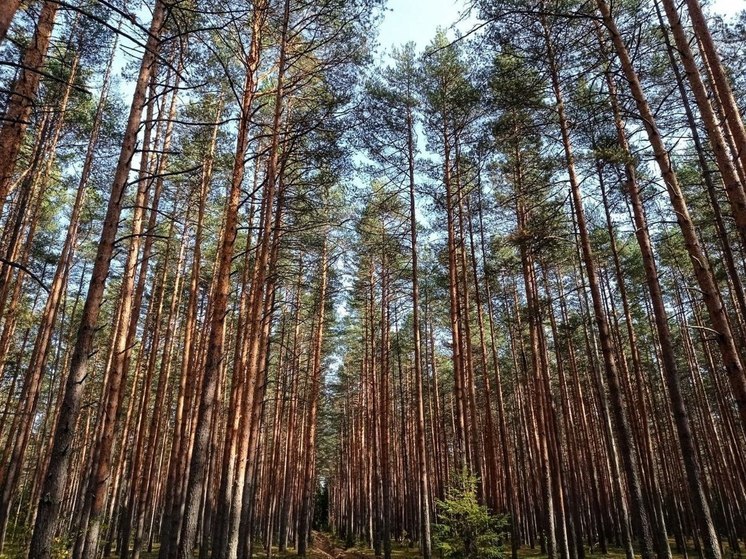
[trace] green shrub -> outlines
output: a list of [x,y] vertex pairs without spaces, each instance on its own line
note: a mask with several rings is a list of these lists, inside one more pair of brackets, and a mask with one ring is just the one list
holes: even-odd
[[443,559],[499,559],[503,557],[502,543],[505,539],[505,529],[507,525],[507,516],[492,515],[486,506],[480,504],[477,499],[477,478],[465,470],[455,476],[444,500],[437,502],[437,522],[433,528],[434,542]]

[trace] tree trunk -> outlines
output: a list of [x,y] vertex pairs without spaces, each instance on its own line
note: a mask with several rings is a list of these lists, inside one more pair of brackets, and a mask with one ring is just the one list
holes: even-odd
[[[32,41],[25,51],[20,62],[21,68],[20,75],[11,87],[8,103],[0,132],[0,153],[4,154],[0,161],[0,214],[7,197],[14,186],[13,179],[25,132],[29,123],[41,76],[41,72],[50,43],[59,4],[53,1],[46,1],[43,5]],[[0,9],[0,42],[3,39],[2,22],[7,11],[8,24],[14,10],[12,6],[15,0],[11,0],[8,5]]]
[[742,169],[746,172],[746,151],[743,146],[746,146],[746,132],[738,104],[733,93],[727,73],[720,60],[717,49],[701,7],[699,0],[685,0],[692,24],[694,34],[701,43],[706,63],[712,73],[715,92],[722,106],[727,126],[733,136],[736,146],[735,152],[740,159]]
[[425,422],[423,388],[423,379],[421,341],[421,330],[419,312],[419,294],[416,211],[415,202],[415,157],[413,129],[411,107],[407,107],[407,144],[409,187],[409,212],[412,267],[411,277],[412,287],[412,324],[414,355],[414,371],[416,390],[416,440],[418,464],[419,482],[420,517],[420,546],[423,559],[431,559],[431,533],[430,520],[429,479],[425,432]]
[[[87,496],[88,520],[81,527],[85,534],[81,559],[94,559],[98,554],[99,533],[103,519],[111,474],[112,454],[118,420],[126,386],[129,358],[137,327],[139,308],[135,309],[135,283],[140,256],[144,212],[151,183],[150,176],[150,151],[157,148],[157,141],[150,142],[150,133],[152,126],[152,106],[154,102],[155,87],[151,87],[151,96],[148,100],[148,122],[144,136],[138,187],[134,203],[131,227],[130,242],[124,266],[119,295],[120,306],[114,338],[112,342],[110,364],[106,372],[106,387],[103,397],[103,412],[100,438],[96,450],[97,459],[94,463]],[[145,274],[147,261],[143,258],[141,274]]]
[[[28,366],[26,371],[21,399],[22,407],[18,411],[6,443],[6,450],[3,454],[8,463],[0,476],[1,485],[0,518],[0,549],[2,551],[9,514],[10,502],[18,480],[33,426],[32,420],[40,395],[41,383],[43,370],[50,351],[50,343],[60,307],[63,292],[67,284],[68,273],[74,251],[81,212],[93,161],[93,153],[97,140],[103,114],[104,101],[107,96],[112,57],[110,57],[94,119],[93,127],[63,246],[47,297]],[[79,58],[76,55],[63,99],[63,103],[66,107],[73,81],[76,75]],[[55,134],[58,138],[62,125],[60,121]],[[51,169],[51,156],[46,168]]]
[[13,18],[20,5],[21,0],[6,0],[0,7],[0,44],[5,38]]
[[212,429],[212,417],[214,413],[219,372],[223,355],[225,323],[230,287],[230,276],[233,253],[238,230],[238,212],[245,169],[244,162],[249,143],[248,133],[255,88],[255,74],[259,59],[260,34],[264,9],[263,5],[254,7],[251,47],[248,54],[236,149],[221,241],[219,247],[209,331],[209,336],[196,424],[183,517],[183,531],[178,547],[178,559],[190,558],[196,543],[200,505],[206,481],[209,448]]
[[170,559],[175,556],[178,543],[181,500],[181,477],[188,466],[187,459],[189,436],[188,429],[191,419],[189,412],[188,400],[190,389],[196,382],[197,344],[195,340],[198,305],[198,295],[202,266],[201,257],[203,233],[208,192],[213,170],[219,123],[223,110],[222,96],[216,111],[209,145],[203,164],[203,168],[198,189],[197,211],[189,285],[189,295],[186,307],[184,334],[182,350],[183,354],[180,370],[174,427],[167,473],[161,525],[161,546],[159,552],[159,559]]
[[746,374],[735,345],[728,316],[699,239],[686,202],[652,111],[648,103],[626,47],[610,11],[609,5],[603,0],[596,0],[604,22],[610,34],[624,73],[630,86],[637,109],[642,119],[670,198],[698,284],[712,324],[737,407],[741,417],[742,425],[746,428]]
[[[647,286],[654,312],[654,320],[660,348],[664,374],[670,398],[689,488],[689,496],[708,559],[720,559],[719,541],[715,531],[707,497],[704,491],[701,467],[697,458],[689,418],[681,389],[673,342],[669,327],[669,318],[666,309],[646,217],[634,164],[627,162],[625,166],[628,193],[632,206],[635,223],[635,231],[643,262]],[[622,149],[629,155],[629,148],[616,96],[616,89],[613,79],[607,74],[617,135]]]
[[609,390],[616,437],[619,444],[633,505],[633,511],[641,531],[640,538],[643,559],[651,559],[655,557],[650,519],[644,499],[637,448],[633,439],[620,384],[616,353],[603,304],[597,269],[590,241],[575,165],[565,110],[553,48],[548,29],[544,23],[550,69],[550,75],[554,92],[571,191],[572,203],[575,213],[580,240],[580,247],[590,289],[593,307]]
[[73,437],[88,373],[87,368],[91,353],[94,335],[110,265],[132,158],[135,152],[139,126],[147,88],[152,74],[161,31],[166,15],[165,7],[160,0],[156,0],[150,31],[140,68],[117,166],[111,190],[105,218],[76,340],[59,415],[56,424],[51,459],[46,473],[32,537],[29,556],[40,559],[50,558],[52,541],[56,529],[60,507],[67,482]]
[[306,414],[305,435],[304,445],[306,449],[303,468],[303,478],[298,516],[297,553],[302,557],[306,556],[310,527],[310,522],[313,509],[313,499],[315,491],[315,468],[318,409],[322,377],[322,352],[325,322],[326,297],[328,280],[327,241],[324,237],[319,268],[319,285],[318,306],[315,321],[315,330],[313,341],[309,401],[309,409]]
[[702,118],[728,197],[737,229],[740,235],[742,244],[746,247],[746,193],[741,183],[720,126],[703,81],[696,64],[693,53],[689,45],[689,40],[681,22],[681,18],[672,0],[662,0],[665,12],[670,25],[677,49]]

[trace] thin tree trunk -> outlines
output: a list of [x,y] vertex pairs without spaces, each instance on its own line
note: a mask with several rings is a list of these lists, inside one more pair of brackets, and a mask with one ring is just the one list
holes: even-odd
[[685,0],[692,24],[694,34],[701,43],[706,63],[712,73],[713,79],[713,84],[717,97],[721,103],[728,128],[733,136],[736,146],[736,153],[740,160],[742,169],[746,172],[746,129],[728,77],[718,54],[717,49],[701,7],[699,0]]
[[203,168],[198,190],[197,212],[189,284],[189,294],[184,321],[185,325],[182,350],[183,354],[180,370],[176,409],[174,420],[174,432],[171,445],[165,488],[166,492],[163,505],[163,516],[161,524],[161,546],[159,552],[159,559],[170,559],[175,556],[179,537],[179,522],[181,503],[181,478],[186,468],[189,436],[188,427],[190,420],[187,398],[190,387],[196,382],[197,345],[195,341],[200,277],[202,267],[201,254],[207,196],[212,175],[220,119],[223,111],[222,96],[217,107],[209,144],[203,164]]
[[[99,132],[103,113],[104,101],[107,97],[112,56],[110,57],[94,119],[93,127],[63,246],[51,284],[25,376],[21,400],[23,406],[18,412],[6,443],[4,457],[8,466],[2,470],[2,494],[0,504],[0,551],[3,547],[8,519],[11,499],[16,486],[33,426],[32,420],[40,395],[42,373],[49,354],[52,335],[57,318],[74,251],[81,212],[93,161],[93,153]],[[76,56],[63,100],[66,107],[79,58]],[[54,135],[59,136],[62,122]],[[51,156],[46,169],[51,167]]]
[[681,18],[672,0],[661,0],[673,34],[677,51],[682,62],[708,136],[729,199],[733,217],[743,245],[746,246],[746,193],[741,183],[735,166],[730,154],[720,126],[703,81],[695,62],[693,53],[689,45],[689,40],[681,22]]
[[315,487],[313,473],[315,469],[318,409],[321,386],[322,365],[321,361],[325,323],[325,314],[328,279],[328,268],[327,241],[324,237],[319,268],[319,287],[318,304],[315,321],[315,330],[313,342],[309,402],[309,409],[306,414],[305,437],[304,443],[306,450],[303,468],[303,483],[301,491],[297,540],[298,544],[297,549],[298,555],[302,557],[306,556]]
[[651,559],[655,556],[650,519],[644,499],[637,448],[633,439],[620,384],[616,353],[603,303],[596,264],[592,249],[576,172],[574,158],[565,111],[564,101],[559,80],[559,71],[556,65],[554,50],[547,25],[542,16],[542,21],[547,45],[551,79],[554,92],[571,191],[571,197],[580,239],[580,247],[590,289],[593,307],[609,390],[616,437],[619,444],[633,505],[633,513],[637,518],[637,523],[641,531],[640,535],[643,559]]
[[[119,295],[120,307],[115,337],[112,342],[111,362],[106,373],[107,386],[103,399],[104,410],[102,419],[101,434],[97,449],[97,460],[93,468],[89,489],[87,506],[90,510],[87,522],[82,527],[86,535],[81,559],[94,559],[98,554],[99,533],[103,520],[111,473],[113,447],[117,424],[124,395],[129,359],[137,327],[139,308],[135,308],[136,299],[135,290],[135,283],[140,256],[144,211],[151,184],[148,153],[157,147],[157,141],[150,142],[151,123],[147,124],[144,138],[138,187],[135,199],[131,227],[130,242],[125,262]],[[142,278],[147,272],[147,261],[143,256],[141,270]],[[153,98],[148,100],[148,116],[151,121]],[[151,95],[156,92],[152,86]]]
[[429,477],[426,448],[424,403],[423,390],[423,375],[421,343],[421,331],[419,311],[419,292],[417,238],[417,226],[415,200],[415,183],[413,121],[410,107],[407,111],[407,143],[409,186],[409,212],[412,267],[411,271],[412,293],[412,324],[414,355],[414,371],[416,391],[416,440],[418,464],[419,483],[420,519],[420,546],[423,559],[431,559],[431,542],[429,484]]

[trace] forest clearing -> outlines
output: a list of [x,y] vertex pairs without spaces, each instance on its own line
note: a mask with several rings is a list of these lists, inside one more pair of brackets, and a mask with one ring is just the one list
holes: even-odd
[[318,559],[736,559],[746,551],[746,13],[736,0],[347,0],[0,0],[0,557],[10,559],[268,559],[296,556]]

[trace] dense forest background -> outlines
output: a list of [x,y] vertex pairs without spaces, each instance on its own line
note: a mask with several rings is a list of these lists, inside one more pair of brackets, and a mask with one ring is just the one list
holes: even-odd
[[476,23],[463,34],[441,29],[423,50],[410,43],[382,53],[375,34],[386,8],[380,0],[1,0],[0,22],[0,551],[11,557],[229,558],[294,554],[350,558],[408,553],[457,559],[540,554],[553,559],[577,559],[605,553],[648,559],[735,557],[746,544],[746,206],[746,14],[725,22],[695,0],[472,0],[462,12]]

